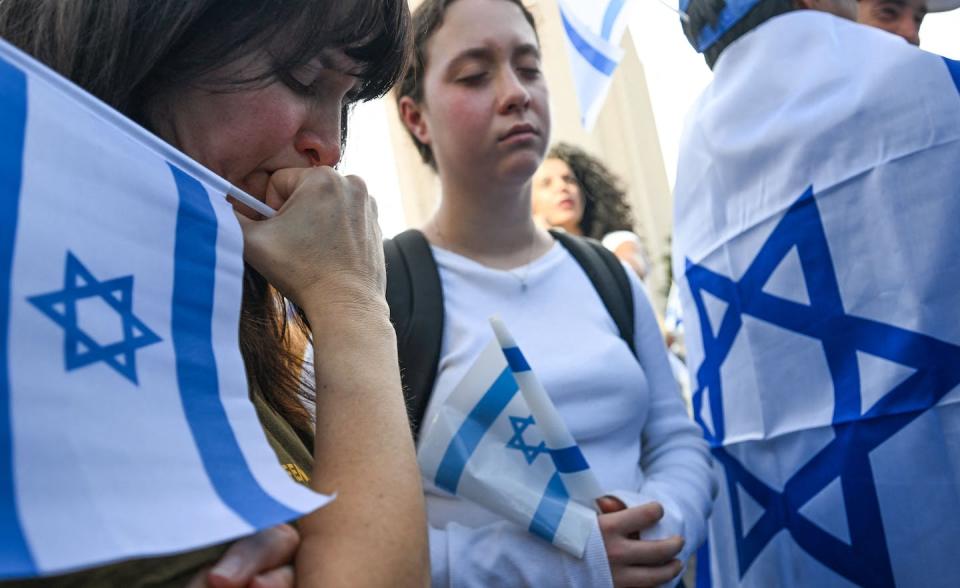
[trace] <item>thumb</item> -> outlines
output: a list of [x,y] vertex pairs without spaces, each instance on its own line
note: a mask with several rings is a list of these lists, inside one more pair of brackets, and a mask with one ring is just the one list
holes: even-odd
[[622,501],[615,497],[611,496],[603,496],[598,498],[596,502],[602,513],[607,514],[619,511],[626,509],[626,505]]
[[276,210],[281,210],[297,189],[305,180],[308,177],[316,177],[307,175],[311,170],[311,168],[286,168],[278,170],[271,175],[268,182],[264,198],[264,202],[270,207]]
[[284,565],[293,560],[300,542],[299,534],[292,526],[284,524],[264,530],[235,542],[226,552],[207,575],[207,585],[219,588],[238,588],[247,585],[257,574],[271,571]]

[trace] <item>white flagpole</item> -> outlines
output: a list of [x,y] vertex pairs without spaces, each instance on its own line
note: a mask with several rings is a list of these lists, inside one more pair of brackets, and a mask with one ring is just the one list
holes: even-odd
[[266,218],[271,218],[275,215],[276,211],[263,202],[250,195],[231,184],[227,195],[232,198],[256,211]]
[[[552,451],[570,449],[583,459],[576,442],[541,383],[532,370],[514,371],[514,375],[522,395],[531,411],[548,447]],[[574,472],[561,472],[564,484],[573,500],[587,507],[599,512],[596,500],[605,494],[589,466]],[[490,322],[501,348],[519,350],[515,340],[499,317],[491,317]]]
[[71,83],[44,64],[32,58],[0,37],[0,44],[4,57],[20,68],[45,81],[103,119],[119,128],[171,162],[176,164],[190,174],[213,186],[226,187],[224,196],[229,196],[253,209],[267,218],[275,216],[275,211],[264,203],[231,184],[210,170],[91,94]]
[[689,16],[685,12],[678,9],[673,6],[666,0],[658,0],[658,2],[668,9],[677,14],[684,23],[689,23]]

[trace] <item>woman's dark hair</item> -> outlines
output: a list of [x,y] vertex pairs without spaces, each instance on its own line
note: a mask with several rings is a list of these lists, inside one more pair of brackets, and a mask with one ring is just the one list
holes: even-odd
[[584,202],[584,212],[578,224],[583,235],[600,240],[608,233],[620,230],[634,231],[634,220],[625,189],[622,187],[620,179],[599,160],[581,149],[567,143],[558,143],[550,149],[546,157],[561,160],[566,163],[573,173],[581,192]]
[[[244,80],[224,81],[239,89],[251,84],[265,84],[314,59],[325,49],[339,49],[359,65],[360,88],[354,99],[367,100],[384,95],[400,77],[406,65],[410,47],[409,11],[404,0],[359,0],[351,2],[312,0],[0,0],[0,35],[147,128],[147,103],[158,93],[196,83],[205,73],[263,49],[271,56],[272,65]],[[309,329],[301,312],[290,312],[288,302],[248,265],[245,274],[240,329],[240,346],[252,392],[257,391],[306,438],[312,438],[313,425],[298,396],[313,394],[313,389],[304,390],[301,375],[304,346],[309,340]]]
[[[446,9],[457,0],[424,0],[413,13],[413,56],[410,66],[394,91],[397,103],[402,97],[407,96],[417,103],[424,102],[424,76],[427,66],[427,45],[431,37],[443,25]],[[413,141],[424,163],[436,169],[436,164],[431,148],[427,145],[420,142],[408,129],[408,133]],[[504,0],[516,5],[532,28],[539,41],[535,20],[531,12],[527,9],[522,0]]]
[[[735,41],[764,22],[774,17],[796,9],[795,0],[761,0],[752,9],[703,53],[708,66],[712,69],[722,52]],[[697,49],[698,40],[705,27],[717,25],[721,14],[726,7],[726,0],[691,0],[686,12],[689,20],[682,24],[684,33],[690,43]]]

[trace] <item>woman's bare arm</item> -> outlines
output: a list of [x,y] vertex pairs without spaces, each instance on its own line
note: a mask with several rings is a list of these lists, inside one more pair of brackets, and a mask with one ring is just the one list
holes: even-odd
[[426,586],[429,582],[427,531],[420,478],[401,390],[395,339],[384,294],[385,280],[381,239],[376,220],[376,207],[360,180],[343,177],[328,168],[308,170],[283,170],[274,174],[266,201],[273,206],[284,205],[275,218],[264,221],[243,221],[247,260],[306,312],[314,336],[317,426],[312,487],[324,493],[338,493],[335,502],[300,520],[301,544],[296,560],[297,586]]

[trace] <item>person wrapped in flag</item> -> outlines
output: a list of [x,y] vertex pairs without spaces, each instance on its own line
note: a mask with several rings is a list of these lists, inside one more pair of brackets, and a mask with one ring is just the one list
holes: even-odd
[[[599,245],[536,228],[531,213],[531,179],[548,148],[550,129],[547,88],[540,71],[540,49],[532,15],[519,0],[425,0],[414,12],[415,63],[397,91],[399,114],[425,161],[437,170],[441,188],[440,208],[422,230],[402,233],[388,243],[388,298],[398,334],[409,405],[425,409],[419,424],[421,464],[432,426],[452,422],[439,416],[449,408],[475,417],[447,429],[453,439],[433,461],[441,474],[425,475],[432,575],[434,586],[651,586],[677,583],[682,564],[703,540],[715,486],[706,444],[685,411],[674,382],[653,312],[639,279]],[[493,347],[488,317],[496,315],[507,325],[579,450],[564,451],[543,436],[542,421],[522,394],[509,394],[511,374],[500,349]],[[527,473],[545,475],[525,485],[526,474],[497,476],[499,501],[521,496],[530,519],[525,525],[450,491],[468,491],[470,468],[488,469],[500,459],[523,464]],[[584,471],[587,462],[603,495],[599,514],[575,501],[564,478]],[[471,406],[447,407],[463,395],[453,393],[460,382],[468,383],[482,400]],[[404,296],[404,263],[414,299]],[[478,366],[490,380],[466,378]],[[403,355],[407,346],[419,349],[420,355]],[[498,449],[491,440],[507,435]]]
[[695,419],[703,427],[722,480],[697,581],[702,586],[785,588],[816,586],[958,586],[960,567],[954,542],[960,534],[960,503],[957,472],[960,467],[960,309],[956,294],[960,277],[960,85],[960,63],[923,51],[886,32],[850,21],[850,2],[810,2],[828,11],[800,10],[793,0],[693,1],[680,3],[690,18],[683,30],[714,71],[714,78],[688,116],[680,155],[675,197],[674,269],[681,289]]
[[[132,558],[147,558],[45,579],[29,585],[73,586],[246,585],[253,580],[271,585],[413,585],[425,583],[426,537],[419,479],[401,395],[395,345],[383,295],[384,270],[374,204],[361,181],[336,174],[348,106],[384,94],[403,70],[410,12],[402,0],[243,2],[228,1],[1,0],[0,19],[0,228],[0,579],[56,574]],[[304,389],[301,360],[308,344],[316,351],[316,381]],[[313,511],[330,500],[316,492],[339,493],[333,505],[299,520],[299,532],[277,525]],[[271,527],[236,545],[208,575],[203,569],[219,561],[228,541]],[[300,401],[303,395],[315,396],[317,420],[310,420]],[[226,194],[248,201],[231,208]],[[12,48],[8,41],[53,69]]]

